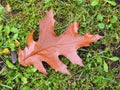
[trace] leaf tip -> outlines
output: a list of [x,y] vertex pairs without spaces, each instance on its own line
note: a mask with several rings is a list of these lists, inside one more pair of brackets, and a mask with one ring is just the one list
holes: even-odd
[[28,47],[33,41],[33,37],[34,31],[33,29],[29,35],[28,35],[27,39],[27,43]]
[[48,13],[47,11],[45,18],[47,18],[47,20],[51,19],[54,24],[55,20],[53,16],[55,16],[53,14],[53,10],[51,8]]
[[99,34],[95,35],[95,41],[96,41],[104,37],[105,36],[97,35]]

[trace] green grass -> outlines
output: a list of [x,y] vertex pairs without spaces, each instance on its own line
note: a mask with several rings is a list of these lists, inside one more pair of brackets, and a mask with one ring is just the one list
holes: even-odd
[[[39,31],[38,20],[38,19],[42,19],[45,15],[46,12],[51,8],[52,8],[54,12],[54,16],[56,20],[55,27],[55,31],[58,35],[62,33],[69,24],[76,21],[80,23],[79,32],[82,35],[87,32],[91,32],[93,34],[98,34],[99,32],[103,32],[104,34],[104,38],[97,42],[93,43],[87,48],[82,48],[78,50],[78,52],[79,56],[83,58],[84,67],[79,67],[78,65],[74,65],[70,62],[64,57],[60,57],[62,62],[64,62],[68,67],[68,69],[72,75],[70,76],[65,75],[58,72],[56,72],[50,68],[46,68],[48,73],[47,76],[37,72],[35,68],[33,66],[27,67],[20,66],[18,62],[16,64],[12,64],[10,55],[1,55],[0,58],[5,62],[5,66],[0,72],[0,89],[3,90],[95,90],[93,89],[100,90],[119,90],[120,88],[120,79],[117,78],[117,75],[120,70],[120,65],[117,65],[119,66],[113,68],[111,65],[115,61],[109,59],[115,56],[112,55],[113,50],[114,50],[116,45],[120,43],[120,5],[116,4],[115,6],[114,2],[110,3],[109,3],[104,0],[99,0],[99,2],[95,2],[95,4],[90,0],[45,0],[45,2],[41,2],[38,0],[6,0],[2,2],[2,6],[4,7],[8,4],[10,4],[12,8],[11,15],[5,16],[4,14],[0,15],[0,19],[2,19],[0,23],[3,27],[2,31],[0,32],[4,33],[5,32],[6,33],[1,36],[0,37],[0,50],[3,50],[5,48],[10,48],[10,50],[16,50],[17,52],[17,48],[12,43],[13,40],[16,39],[20,42],[22,48],[23,47],[24,48],[26,44],[26,38],[30,31],[34,29],[37,33]],[[17,29],[19,31],[17,32],[13,32],[9,29],[12,34],[7,34],[6,27],[5,29],[6,26]],[[99,53],[98,49],[99,48],[97,47],[102,44],[106,46],[102,53]],[[18,34],[19,35],[14,38],[12,36],[16,34]],[[120,64],[120,59],[116,59],[117,60]],[[36,38],[38,37],[36,33]],[[111,1],[113,0],[108,0]],[[8,42],[10,43],[5,43]]]

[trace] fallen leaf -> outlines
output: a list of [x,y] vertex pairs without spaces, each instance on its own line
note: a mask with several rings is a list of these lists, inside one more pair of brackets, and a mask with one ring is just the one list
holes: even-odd
[[11,12],[11,5],[9,4],[7,4],[5,8],[7,12]]
[[14,45],[15,43],[16,47],[19,47],[20,46],[20,42],[18,40],[14,40]]
[[5,54],[10,54],[10,52],[8,48],[4,48],[6,49],[3,49],[2,53]]
[[17,59],[17,56],[16,51],[11,51],[12,63],[16,63]]
[[18,56],[19,62],[21,65],[26,66],[34,65],[38,70],[38,71],[44,73],[42,74],[47,74],[46,70],[43,65],[42,63],[43,61],[47,63],[54,69],[57,71],[62,72],[62,73],[70,75],[69,71],[67,70],[67,66],[60,61],[58,57],[60,55],[62,55],[68,58],[73,64],[77,64],[81,66],[84,66],[82,62],[82,59],[77,55],[76,50],[81,47],[88,46],[89,46],[91,42],[97,41],[99,39],[103,37],[99,35],[92,35],[88,33],[87,33],[83,36],[78,35],[78,26],[79,26],[77,22],[73,23],[71,23],[68,27],[64,32],[64,33],[58,36],[55,34],[54,29],[54,23],[55,21],[53,17],[53,12],[51,9],[46,15],[44,19],[39,21],[40,29],[39,38],[37,42],[36,43],[33,39],[33,35],[34,31],[33,31],[28,35],[27,42],[27,48],[26,46],[24,50],[22,50],[19,48]]
[[0,55],[4,54],[2,53],[4,52],[0,51]]

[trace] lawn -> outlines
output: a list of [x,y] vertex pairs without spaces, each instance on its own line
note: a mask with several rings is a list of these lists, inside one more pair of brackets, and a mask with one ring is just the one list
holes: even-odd
[[[41,0],[43,1],[37,0],[0,0],[0,90],[119,90],[120,88],[120,0]],[[69,24],[73,22],[79,22],[79,27],[78,31],[81,36],[88,32],[92,34],[98,34],[105,37],[98,41],[93,43],[88,47],[78,48],[77,53],[82,59],[85,66],[83,67],[73,64],[64,56],[59,56],[61,61],[68,66],[68,69],[71,75],[66,75],[59,72],[55,72],[55,70],[51,68],[47,63],[43,63],[48,73],[47,75],[42,74],[37,71],[33,66],[25,67],[20,65],[17,58],[18,46],[20,46],[23,50],[25,47],[28,34],[33,30],[35,30],[34,36],[34,40],[38,41],[39,23],[38,23],[39,19],[43,19],[45,15],[51,8],[53,11],[54,17],[56,21],[54,29],[56,34],[58,35],[62,34]]]

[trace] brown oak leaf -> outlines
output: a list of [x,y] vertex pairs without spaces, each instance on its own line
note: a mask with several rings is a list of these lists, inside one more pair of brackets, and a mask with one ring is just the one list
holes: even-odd
[[68,27],[64,32],[64,33],[58,36],[55,34],[54,29],[54,23],[55,21],[53,17],[53,12],[51,9],[46,15],[44,19],[39,21],[40,30],[39,37],[38,41],[34,41],[33,39],[33,35],[34,31],[31,32],[28,37],[27,42],[27,48],[26,46],[24,50],[19,49],[18,55],[19,63],[24,66],[34,65],[38,70],[40,72],[44,74],[47,74],[46,70],[43,65],[42,63],[43,61],[47,63],[54,69],[57,71],[62,72],[62,73],[70,75],[69,71],[67,70],[67,66],[60,61],[58,57],[59,55],[63,55],[69,59],[73,64],[77,64],[81,66],[84,66],[80,57],[77,55],[76,50],[81,47],[88,46],[89,46],[90,43],[96,41],[101,38],[103,37],[98,35],[92,35],[88,33],[82,36],[78,35],[78,24],[77,22],[73,23],[71,23]]

